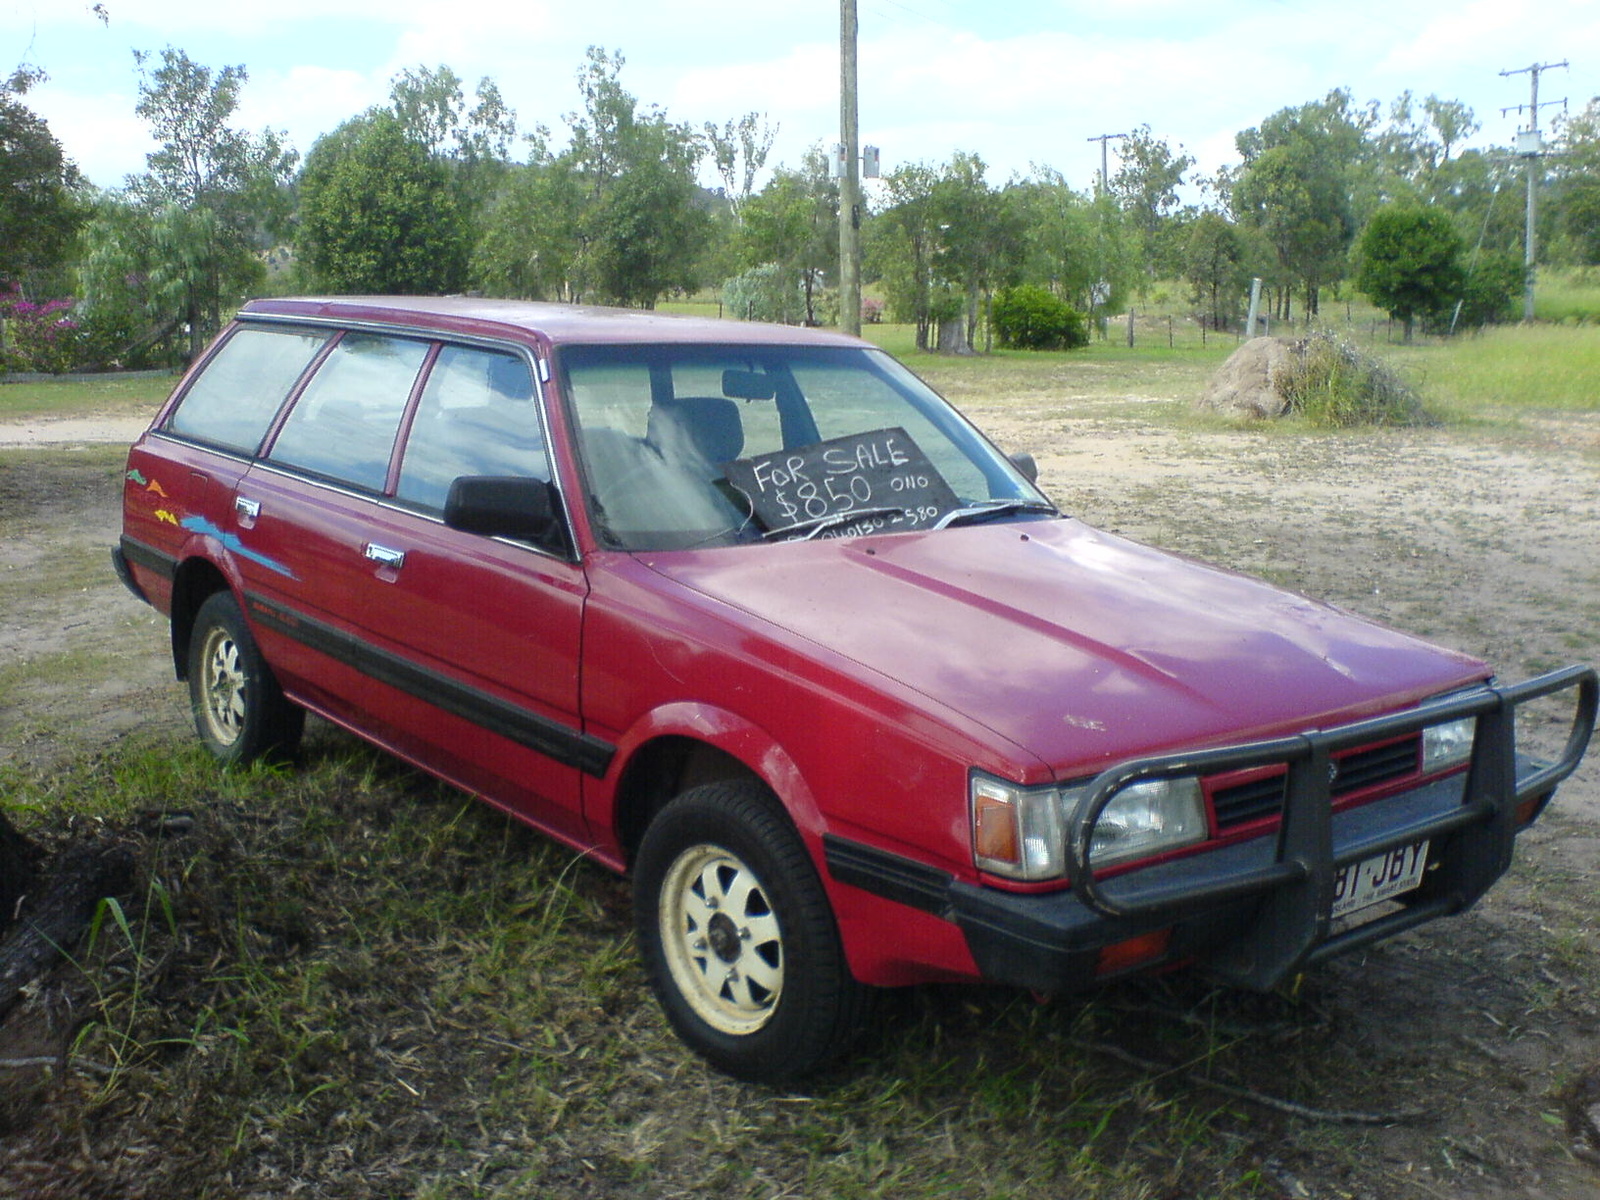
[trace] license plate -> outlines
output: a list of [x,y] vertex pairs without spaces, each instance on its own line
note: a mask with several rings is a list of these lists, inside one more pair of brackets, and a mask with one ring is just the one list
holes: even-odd
[[1337,918],[1417,888],[1422,882],[1429,842],[1423,841],[1395,849],[1338,869],[1335,875],[1332,917]]

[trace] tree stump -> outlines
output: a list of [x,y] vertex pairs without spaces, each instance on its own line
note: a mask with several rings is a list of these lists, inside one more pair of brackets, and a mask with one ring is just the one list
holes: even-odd
[[4,812],[0,810],[0,935],[4,934],[14,919],[20,903],[34,884],[37,849],[15,829]]
[[38,900],[23,903],[21,915],[0,943],[0,1021],[14,1007],[26,985],[46,972],[78,939],[102,898],[126,892],[132,878],[134,858],[127,846],[99,842],[75,844],[60,855]]

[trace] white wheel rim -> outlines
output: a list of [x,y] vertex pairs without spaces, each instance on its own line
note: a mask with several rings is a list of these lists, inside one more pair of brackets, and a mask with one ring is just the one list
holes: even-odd
[[246,679],[238,646],[227,630],[218,626],[208,630],[203,644],[201,658],[201,695],[200,714],[210,735],[220,746],[231,747],[242,735],[246,712]]
[[702,1020],[722,1034],[741,1035],[758,1031],[772,1018],[781,995],[784,969],[781,928],[760,880],[741,860],[721,847],[703,843],[686,849],[674,860],[663,881],[659,913],[660,933],[666,966],[678,991]]

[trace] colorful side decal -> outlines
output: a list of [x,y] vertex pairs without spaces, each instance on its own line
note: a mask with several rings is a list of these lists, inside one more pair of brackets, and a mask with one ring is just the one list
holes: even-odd
[[299,578],[286,565],[245,547],[237,534],[224,532],[208,519],[198,516],[190,516],[181,522],[182,528],[214,538],[220,542],[225,549],[291,579]]

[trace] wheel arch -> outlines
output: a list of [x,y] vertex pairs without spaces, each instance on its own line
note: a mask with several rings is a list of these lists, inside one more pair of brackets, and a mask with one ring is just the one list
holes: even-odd
[[675,734],[658,736],[639,746],[630,756],[618,779],[613,806],[613,827],[625,859],[631,868],[645,831],[652,819],[669,801],[687,789],[705,783],[746,779],[771,787],[756,771],[724,749],[693,737]]
[[213,594],[231,588],[228,579],[217,565],[204,557],[194,556],[182,561],[174,575],[169,621],[170,638],[175,674],[180,681],[188,678],[188,649],[196,615],[207,598]]
[[811,790],[791,755],[760,727],[734,714],[698,705],[675,705],[654,714],[648,728],[619,746],[620,766],[609,813],[596,814],[614,835],[625,863],[631,868],[646,827],[665,804],[685,790],[701,784],[742,779],[754,780],[772,793],[819,863],[823,820]]

